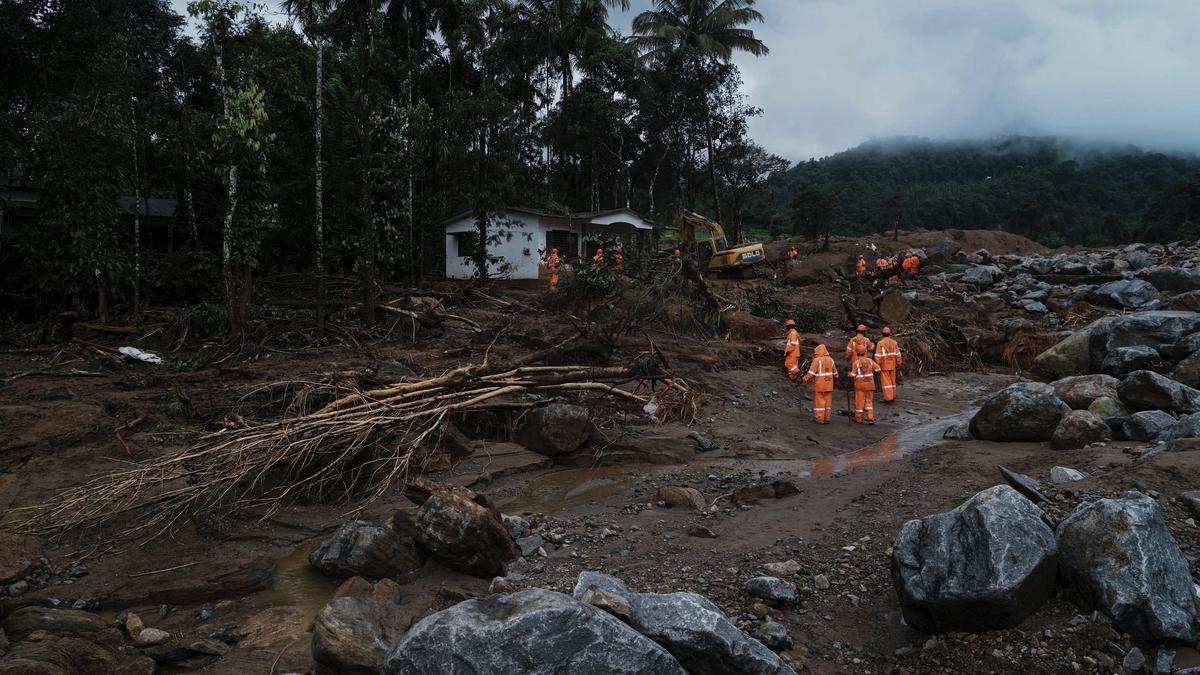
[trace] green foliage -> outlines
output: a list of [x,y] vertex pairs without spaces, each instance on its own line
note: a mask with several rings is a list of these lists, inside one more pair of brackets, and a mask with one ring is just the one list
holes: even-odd
[[786,320],[788,313],[787,309],[780,300],[774,288],[766,285],[752,287],[746,294],[746,300],[749,311],[754,315],[782,322]]
[[573,274],[567,275],[561,280],[555,293],[548,293],[543,297],[545,306],[552,310],[580,311],[595,302],[609,297],[616,289],[618,285],[617,275],[609,264],[596,265],[589,262],[576,266]]
[[792,318],[796,321],[798,330],[807,333],[822,333],[828,328],[830,321],[828,311],[821,307],[810,305],[800,305],[792,311]]

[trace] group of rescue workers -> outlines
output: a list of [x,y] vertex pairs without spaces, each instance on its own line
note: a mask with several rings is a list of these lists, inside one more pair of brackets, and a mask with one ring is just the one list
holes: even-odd
[[[878,374],[885,403],[896,399],[897,385],[896,373],[902,361],[899,345],[891,335],[890,327],[884,327],[879,342],[874,344],[866,335],[867,327],[859,324],[854,335],[846,345],[845,356],[849,364],[846,375],[853,380],[855,394],[853,416],[854,422],[874,425],[874,394],[876,390],[875,378]],[[834,383],[840,376],[835,363],[824,343],[815,345],[807,373],[802,378],[800,365],[802,340],[793,319],[784,323],[788,330],[784,353],[784,366],[790,381],[811,382],[814,420],[818,424],[830,423],[833,410]]]
[[[557,248],[551,248],[549,254],[542,262],[550,273],[549,292],[556,292],[559,279],[559,272],[562,262],[559,252]],[[623,245],[618,242],[613,254],[613,269],[620,273],[623,269]],[[602,265],[605,260],[605,253],[602,247],[598,247],[592,260],[594,265]]]
[[[893,255],[889,256],[883,255],[878,256],[875,261],[875,266],[878,276],[886,279],[890,282],[899,282],[901,273],[905,279],[914,279],[919,274],[920,259],[915,252],[910,250],[902,256]],[[865,255],[859,254],[856,263],[856,277],[866,277],[868,266]]]

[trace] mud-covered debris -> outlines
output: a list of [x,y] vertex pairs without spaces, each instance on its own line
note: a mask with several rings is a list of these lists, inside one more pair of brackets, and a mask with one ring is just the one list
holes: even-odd
[[720,445],[698,432],[693,430],[694,431],[689,432],[688,437],[696,442],[698,449],[702,451],[711,451],[720,450]]

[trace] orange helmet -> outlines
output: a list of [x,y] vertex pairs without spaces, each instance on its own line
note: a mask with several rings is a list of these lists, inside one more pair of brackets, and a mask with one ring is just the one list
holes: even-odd
[[556,248],[552,248],[551,250],[551,254],[556,255],[558,254],[558,249]]
[[867,329],[865,325],[860,324],[856,327],[856,331],[860,333],[864,333],[868,330]]
[[861,345],[859,345],[856,349],[856,351],[857,355],[861,356],[865,356],[867,352],[865,346]]
[[784,323],[785,327],[795,327],[796,324],[794,320],[790,319],[789,319]]
[[883,327],[881,331],[883,335],[890,335],[891,333],[890,327]]

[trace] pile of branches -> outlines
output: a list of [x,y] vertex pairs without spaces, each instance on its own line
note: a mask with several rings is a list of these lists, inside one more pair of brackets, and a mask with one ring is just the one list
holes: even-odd
[[[157,458],[61,492],[48,503],[33,508],[21,522],[22,530],[39,535],[121,523],[112,536],[158,536],[193,517],[220,518],[246,512],[267,517],[286,504],[304,501],[339,502],[365,496],[368,501],[381,496],[429,459],[429,440],[450,416],[488,410],[527,411],[551,402],[559,394],[590,392],[600,396],[613,396],[644,407],[656,396],[661,416],[663,398],[690,399],[689,385],[665,372],[665,361],[653,350],[635,357],[628,365],[612,367],[565,365],[490,367],[485,363],[457,368],[442,375],[344,395],[310,414],[256,423],[245,422],[202,436],[192,448],[177,454]],[[650,382],[651,390],[645,396],[620,386]]]

